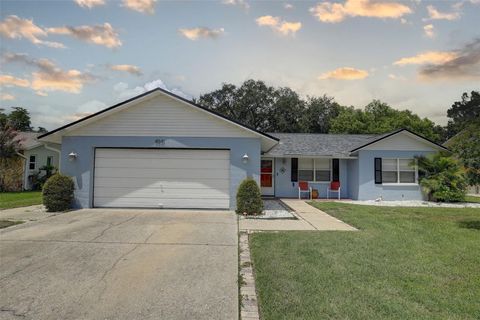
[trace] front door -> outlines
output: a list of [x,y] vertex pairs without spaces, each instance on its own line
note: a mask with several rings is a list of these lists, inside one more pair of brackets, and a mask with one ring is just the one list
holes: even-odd
[[274,160],[271,158],[265,158],[261,159],[261,191],[262,195],[269,196],[274,196]]

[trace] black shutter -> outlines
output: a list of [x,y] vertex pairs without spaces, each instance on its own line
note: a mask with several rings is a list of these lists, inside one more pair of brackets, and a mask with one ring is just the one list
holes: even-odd
[[382,158],[374,158],[375,174],[375,184],[381,184],[382,182]]
[[298,158],[291,158],[291,181],[293,182],[297,182],[298,180]]
[[333,159],[332,162],[332,181],[339,181],[339,159]]

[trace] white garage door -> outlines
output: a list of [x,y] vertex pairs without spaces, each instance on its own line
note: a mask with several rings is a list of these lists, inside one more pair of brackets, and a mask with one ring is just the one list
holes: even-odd
[[131,207],[160,208],[229,208],[229,181],[230,163],[228,150],[193,150],[171,149],[107,149],[98,148],[95,153],[94,194],[94,207]]

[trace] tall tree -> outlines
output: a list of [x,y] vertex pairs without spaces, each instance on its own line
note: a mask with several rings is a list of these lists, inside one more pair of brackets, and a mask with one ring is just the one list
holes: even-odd
[[473,123],[480,123],[480,91],[472,91],[470,97],[467,92],[462,94],[461,101],[454,102],[450,109],[447,110],[447,115],[450,119],[447,125],[447,137],[450,138],[461,131],[468,126]]
[[18,107],[13,107],[11,112],[8,114],[7,119],[9,125],[14,129],[18,131],[32,131],[30,115],[28,111],[24,108]]
[[342,109],[337,117],[332,120],[331,132],[336,133],[367,134],[379,134],[388,132],[403,128],[409,129],[430,139],[438,142],[440,138],[434,122],[426,118],[422,118],[408,110],[398,110],[394,109],[387,104],[375,99],[365,107],[365,110],[357,109],[351,107]]
[[4,129],[6,126],[8,119],[8,117],[6,113],[5,114],[5,109],[1,108],[0,109],[0,130],[4,130]]
[[332,119],[336,118],[339,114],[342,108],[339,104],[335,102],[333,97],[329,97],[325,95],[321,97],[308,97],[306,102],[305,109],[301,117],[301,128],[303,132],[312,133],[327,133],[330,131],[331,123]]

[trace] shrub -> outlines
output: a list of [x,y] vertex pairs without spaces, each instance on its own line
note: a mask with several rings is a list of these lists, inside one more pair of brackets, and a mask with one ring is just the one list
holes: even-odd
[[465,200],[467,182],[460,163],[455,159],[440,153],[438,153],[430,157],[417,157],[419,172],[419,182],[423,189],[427,194],[429,200],[444,202],[457,202]]
[[241,183],[238,189],[237,194],[237,208],[236,212],[239,214],[245,213],[251,215],[258,215],[262,213],[263,209],[263,202],[262,202],[260,190],[255,180],[248,178]]
[[70,209],[73,200],[74,184],[73,180],[69,177],[64,175],[59,174],[55,174],[48,179],[45,183],[43,189],[43,203],[48,211],[64,211]]

